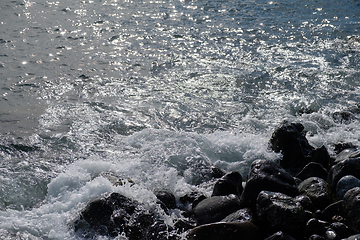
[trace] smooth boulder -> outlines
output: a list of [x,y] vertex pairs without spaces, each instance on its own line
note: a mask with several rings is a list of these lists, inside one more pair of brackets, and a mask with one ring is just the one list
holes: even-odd
[[325,208],[334,201],[333,194],[328,184],[324,179],[316,177],[313,177],[306,179],[298,185],[299,190],[299,193],[305,195],[309,197],[316,208],[322,210]]
[[306,220],[305,216],[305,212],[301,204],[291,197],[282,193],[277,192],[261,191],[258,196],[256,203],[256,210],[258,218],[261,223],[262,228],[266,229],[270,233],[274,233],[278,231],[282,231],[288,234],[293,234],[297,236],[302,233],[304,225]]
[[241,205],[244,207],[255,207],[256,200],[259,193],[264,190],[268,191],[279,192],[286,194],[293,197],[298,195],[298,191],[297,186],[293,177],[288,173],[279,165],[275,162],[270,160],[255,160],[251,165],[249,174],[248,175],[248,179],[244,188],[244,190],[241,196]]
[[263,238],[259,229],[259,228],[250,222],[234,223],[228,223],[218,222],[220,223],[215,223],[202,225],[191,230],[187,234],[186,239],[191,240],[218,240],[222,239],[231,240],[262,240]]
[[342,205],[346,221],[347,226],[354,231],[358,233],[360,232],[360,187],[356,187],[346,192],[343,199],[343,205]]
[[230,195],[226,196],[216,196],[205,199],[196,205],[193,209],[194,215],[198,225],[206,224],[211,223],[217,222],[221,220],[230,214],[240,209],[240,203],[238,197],[235,195]]
[[215,184],[213,191],[212,196],[225,196],[230,194],[234,194],[240,197],[242,193],[243,189],[242,182],[242,177],[240,173],[234,171],[229,173],[228,173],[219,179]]
[[357,234],[353,235],[347,238],[341,240],[359,240],[360,238],[360,234]]
[[253,222],[254,220],[253,211],[249,208],[242,208],[244,209],[240,209],[233,213],[232,213],[220,221],[223,222],[239,222],[237,223],[243,222],[250,221],[248,222]]
[[336,196],[338,200],[342,200],[346,192],[351,189],[355,187],[360,187],[360,179],[357,178],[351,175],[347,175],[347,176],[342,177],[338,182],[336,186]]
[[360,179],[360,158],[350,158],[339,162],[330,168],[327,181],[332,189],[335,190],[337,184],[339,180],[343,177],[347,175],[352,175],[355,177]]
[[163,209],[166,211],[167,211],[170,209],[174,209],[177,207],[176,204],[176,200],[175,196],[171,193],[167,191],[163,190],[158,190],[156,191],[155,192],[155,196],[157,197],[158,201]]
[[323,237],[325,237],[326,232],[330,224],[328,222],[320,220],[316,218],[313,218],[307,221],[304,231],[304,235],[305,239],[307,239],[315,235]]
[[327,180],[328,171],[319,163],[313,162],[309,162],[296,176],[296,177],[302,180],[304,180],[311,177],[317,177]]
[[343,210],[343,201],[341,200],[327,206],[321,213],[321,217],[323,220],[330,221],[339,220],[343,220],[344,217],[343,216],[344,211]]

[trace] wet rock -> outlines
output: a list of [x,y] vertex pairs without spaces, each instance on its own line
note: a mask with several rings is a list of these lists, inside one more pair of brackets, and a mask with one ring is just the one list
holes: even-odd
[[237,211],[229,215],[220,221],[223,222],[244,222],[248,221],[249,222],[253,222],[254,219],[252,210],[249,208],[243,208],[245,209],[240,209]]
[[351,149],[356,150],[357,147],[350,142],[346,142],[348,143],[338,143],[334,145],[334,152],[337,154],[341,153],[343,150],[347,149]]
[[222,177],[215,184],[213,191],[212,196],[225,196],[230,194],[234,194],[240,197],[242,193],[243,189],[242,184],[242,177],[239,173],[234,171],[227,174]]
[[206,224],[195,228],[191,230],[187,233],[186,239],[191,240],[217,240],[221,239],[232,240],[262,240],[261,232],[257,226],[250,222],[243,222],[241,223],[218,223]]
[[90,201],[81,212],[79,218],[74,223],[76,233],[77,232],[84,237],[92,237],[96,235],[105,235],[114,237],[121,233],[125,233],[129,240],[145,239],[146,237],[151,231],[150,227],[154,225],[156,222],[152,213],[147,210],[139,203],[118,193],[110,193],[112,194],[107,194]]
[[360,231],[360,187],[356,187],[346,192],[343,199],[343,208],[347,226],[352,230],[359,233]]
[[311,177],[317,177],[327,180],[327,176],[328,174],[326,169],[319,163],[313,162],[309,162],[301,171],[301,172],[296,175],[296,177],[302,180],[304,180]]
[[175,209],[176,207],[176,200],[175,196],[171,193],[167,191],[161,190],[157,190],[159,191],[155,191],[155,195],[160,202],[160,204],[165,211],[166,211],[169,209]]
[[324,179],[315,177],[311,177],[303,181],[298,187],[299,189],[299,193],[308,196],[311,200],[314,205],[317,209],[323,209],[333,202],[333,195],[331,190],[328,184]]
[[[80,215],[82,220],[86,221],[86,222],[89,226],[89,227],[98,232],[102,232],[102,226],[109,226],[111,222],[111,217],[113,213],[114,210],[113,205],[107,198],[100,198],[92,201],[87,204],[87,205]],[[130,208],[131,206],[131,212],[133,212],[137,205],[136,204],[132,206],[133,203],[129,202],[129,206],[126,207]],[[76,224],[76,227],[80,227],[78,224],[79,222]]]
[[314,235],[316,235],[324,237],[327,230],[330,224],[328,222],[313,218],[314,219],[310,219],[306,224],[304,233],[305,239],[309,238]]
[[301,168],[310,162],[316,162],[320,163],[323,167],[328,168],[330,164],[331,160],[328,152],[325,146],[316,149],[309,144],[306,138],[303,124],[297,123],[291,123],[284,121],[274,132],[270,140],[270,148],[276,152],[280,152],[283,154],[283,158],[280,162],[281,166],[289,170],[289,172],[292,168],[295,173],[297,168]]
[[316,162],[322,165],[324,168],[329,169],[330,165],[331,167],[332,160],[325,146],[323,146],[319,148],[313,150],[311,160],[309,161],[314,162]]
[[285,168],[292,167],[303,167],[308,163],[311,158],[314,147],[310,146],[305,136],[304,130],[304,126],[299,123],[293,123],[283,122],[274,132],[270,140],[270,148],[276,152],[281,152],[283,155],[283,159],[279,164]]
[[351,175],[347,175],[347,176],[342,177],[338,182],[336,186],[336,196],[338,200],[342,200],[346,192],[351,189],[355,187],[360,187],[360,179],[357,178]]
[[258,196],[257,201],[256,209],[258,217],[262,227],[270,233],[280,231],[282,231],[289,234],[293,234],[297,236],[302,233],[305,222],[305,213],[303,208],[299,202],[295,201],[295,199],[289,196],[282,193],[265,191],[261,191]]
[[353,233],[349,228],[348,226],[343,223],[339,222],[333,222],[330,226],[330,228],[334,231],[335,231],[336,234],[339,240],[340,239],[346,238],[352,235]]
[[212,173],[212,177],[215,178],[219,178],[223,177],[226,173],[226,172],[214,166],[211,167]]
[[309,240],[326,240],[324,237],[316,234],[311,235],[308,239]]
[[191,205],[191,208],[193,208],[200,202],[205,199],[206,199],[206,196],[200,193],[196,192],[192,192],[183,196],[179,199],[182,204],[185,205]]
[[227,196],[216,196],[205,199],[196,205],[193,209],[194,215],[196,220],[199,225],[216,222],[221,220],[230,214],[240,209],[240,203],[238,197],[234,195],[229,195]]
[[264,240],[296,240],[296,239],[288,234],[285,233],[281,231],[279,231],[269,237]]
[[244,190],[241,196],[241,205],[244,207],[255,207],[256,200],[259,193],[264,190],[268,191],[279,192],[286,194],[293,197],[298,195],[298,190],[294,178],[275,162],[270,160],[255,160],[250,167],[250,171],[248,175],[248,179],[245,186]]
[[338,235],[333,229],[329,228],[328,228],[325,233],[325,238],[328,240],[340,240],[339,236]]
[[307,210],[311,212],[315,212],[316,211],[315,207],[312,202],[310,198],[308,196],[304,195],[300,195],[295,197],[295,201],[299,202],[303,207],[305,211],[306,210]]
[[357,178],[360,179],[360,158],[350,158],[339,162],[331,167],[329,172],[327,181],[332,189],[335,190],[338,181],[343,177],[347,175],[352,175]]
[[360,155],[360,150],[359,150],[356,148],[347,148],[349,149],[345,149],[336,155],[334,163],[338,163],[345,160],[352,158],[358,158]]
[[336,219],[343,219],[343,216],[342,216],[344,212],[343,211],[343,201],[338,201],[327,206],[321,213],[321,218],[326,221],[333,221]]
[[305,217],[306,221],[307,221],[313,218],[317,218],[318,217],[317,214],[307,210],[305,210]]
[[353,235],[347,238],[346,238],[342,240],[359,240],[360,238],[360,234],[355,234],[357,235]]

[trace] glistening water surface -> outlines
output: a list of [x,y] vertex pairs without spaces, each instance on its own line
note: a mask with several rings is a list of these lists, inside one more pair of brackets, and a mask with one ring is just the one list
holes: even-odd
[[[27,239],[78,239],[70,223],[89,199],[105,192],[115,191],[157,208],[153,189],[168,189],[178,198],[194,190],[210,195],[213,182],[206,177],[206,171],[211,164],[227,171],[239,171],[245,179],[251,161],[259,158],[276,159],[282,156],[268,150],[268,141],[275,127],[284,120],[301,122],[307,131],[307,138],[314,147],[326,146],[330,153],[334,154],[334,144],[342,141],[360,145],[360,100],[360,0],[328,1],[308,1],[220,0],[208,1],[173,0],[155,1],[105,0],[13,1],[7,0],[0,3],[0,237]],[[134,180],[136,186],[115,186],[102,175],[105,171]],[[170,216],[161,215],[169,224],[182,214],[175,212]]]

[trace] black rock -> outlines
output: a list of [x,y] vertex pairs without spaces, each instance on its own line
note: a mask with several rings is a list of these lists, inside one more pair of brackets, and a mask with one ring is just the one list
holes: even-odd
[[329,172],[327,181],[332,189],[335,190],[338,181],[343,177],[347,175],[352,175],[355,177],[360,179],[360,158],[350,158],[339,162],[331,167]]
[[360,238],[360,234],[355,234],[357,235],[353,235],[347,238],[346,238],[342,240],[359,240]]
[[329,169],[330,165],[331,165],[332,161],[328,152],[325,146],[322,146],[322,147],[315,149],[312,151],[312,155],[311,160],[312,162],[316,162],[322,165],[324,168]]
[[339,218],[343,219],[343,216],[342,216],[344,212],[343,209],[343,202],[342,200],[331,204],[324,209],[321,213],[321,219],[322,219],[326,221],[332,221]]
[[289,167],[303,167],[308,161],[311,157],[311,152],[315,149],[310,146],[306,138],[305,139],[304,126],[299,123],[293,123],[283,122],[274,132],[271,137],[270,142],[270,148],[276,152],[280,152],[284,155],[280,165],[286,168]]
[[340,240],[340,238],[336,232],[333,229],[329,228],[328,228],[325,233],[325,238],[328,240]]
[[334,201],[333,194],[328,184],[324,179],[315,177],[311,177],[303,181],[298,187],[299,189],[299,193],[305,195],[309,197],[316,208],[321,210],[325,208]]
[[196,205],[193,209],[194,215],[198,225],[217,222],[221,220],[230,214],[240,209],[240,203],[238,197],[234,195],[230,195],[226,196],[216,196],[205,199]]
[[[96,227],[96,228],[102,225],[108,225],[110,221],[112,213],[113,213],[114,209],[111,203],[104,198],[100,198],[90,202],[81,214],[83,219],[88,222],[91,226]],[[135,205],[134,208],[136,207]]]
[[234,194],[240,197],[242,193],[243,189],[242,184],[242,177],[239,173],[234,171],[227,174],[219,179],[215,184],[213,191],[212,196],[225,196],[230,194]]
[[273,233],[278,231],[282,231],[289,234],[293,234],[297,236],[302,233],[305,222],[305,212],[301,204],[291,197],[282,193],[265,191],[261,191],[258,196],[257,201],[256,209],[258,218],[261,224],[262,228],[266,229],[269,233]]
[[315,234],[311,235],[308,239],[309,240],[326,240],[325,237]]
[[196,192],[192,192],[183,196],[179,199],[182,204],[187,205],[191,205],[192,209],[193,208],[200,202],[205,199],[206,199],[206,196],[200,193]]
[[222,170],[216,167],[213,166],[211,167],[212,173],[213,178],[220,178],[222,177],[227,173]]
[[343,199],[343,208],[347,226],[352,230],[358,233],[360,232],[360,187],[356,187],[346,192]]
[[285,233],[281,231],[279,231],[264,240],[296,240],[296,239],[288,234]]
[[354,145],[353,144],[353,143],[348,142],[346,143],[339,143],[334,145],[334,150],[336,154],[338,154],[344,150],[347,149],[354,149],[358,148]]
[[330,226],[330,228],[336,232],[336,234],[340,240],[341,239],[346,238],[352,235],[353,233],[354,232],[350,230],[348,226],[343,223],[339,222],[333,222]]
[[310,219],[306,224],[304,233],[305,239],[306,239],[312,236],[312,235],[316,235],[324,237],[327,230],[330,224],[328,222],[313,218],[314,219]]
[[301,171],[301,172],[296,175],[296,177],[302,180],[304,180],[311,177],[317,177],[327,180],[327,175],[328,175],[327,171],[320,163],[314,162],[309,162]]
[[259,228],[250,222],[234,223],[225,223],[219,222],[221,223],[215,223],[202,225],[191,230],[187,234],[186,239],[191,240],[218,240],[222,239],[231,240],[262,240],[263,238],[259,229]]
[[336,164],[342,161],[352,158],[359,158],[360,154],[360,150],[357,149],[359,148],[349,148],[345,149],[336,155],[335,160],[334,158],[334,163]]
[[292,167],[303,167],[308,163],[311,158],[314,147],[310,146],[305,136],[304,130],[304,126],[299,123],[293,123],[283,122],[274,132],[270,140],[270,148],[276,152],[281,152],[283,155],[283,159],[279,164],[285,168]]
[[360,187],[360,179],[357,178],[351,175],[347,175],[347,176],[342,177],[338,182],[336,186],[336,196],[338,200],[342,200],[346,192],[351,189],[355,187]]
[[283,154],[283,158],[280,162],[280,165],[286,169],[291,168],[300,168],[304,167],[307,163],[312,162],[316,162],[320,163],[323,167],[328,168],[330,163],[330,157],[327,149],[323,146],[317,149],[311,146],[306,138],[303,124],[297,123],[291,123],[284,121],[273,133],[269,144],[271,149],[276,152],[280,152]]
[[305,217],[306,221],[307,221],[313,218],[317,218],[318,217],[317,214],[307,210],[305,210]]
[[158,199],[165,210],[170,209],[175,209],[176,207],[176,200],[175,196],[171,193],[167,191],[161,190],[155,192],[155,195]]
[[276,192],[280,192],[293,197],[298,195],[298,189],[294,179],[290,174],[286,172],[283,168],[273,161],[269,160],[255,160],[250,167],[250,171],[248,175],[248,179],[245,186],[244,190],[241,196],[241,205],[244,207],[255,207],[256,200],[259,193],[264,190]]
[[237,211],[229,215],[220,221],[223,222],[244,222],[248,221],[249,222],[253,222],[254,220],[253,213],[251,209],[249,208],[243,208],[245,209],[240,209]]
[[90,201],[81,212],[79,218],[74,223],[76,233],[77,232],[84,237],[91,238],[97,235],[105,235],[115,237],[119,234],[125,233],[129,240],[135,240],[146,239],[148,234],[152,232],[151,227],[157,225],[155,224],[160,222],[155,221],[154,214],[146,209],[139,203],[118,193],[110,193],[112,194],[107,194]]
[[307,210],[314,213],[316,211],[315,207],[312,202],[310,198],[308,196],[304,195],[300,195],[295,197],[295,201],[299,202],[303,207],[305,211],[306,210]]

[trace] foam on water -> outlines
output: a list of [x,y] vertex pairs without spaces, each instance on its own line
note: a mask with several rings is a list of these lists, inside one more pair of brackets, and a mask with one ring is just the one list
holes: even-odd
[[[158,216],[165,219],[170,223],[179,216],[178,212],[168,217],[164,214],[156,203],[156,198],[153,192],[157,189],[165,189],[174,193],[177,199],[182,196],[195,190],[210,196],[214,182],[207,177],[206,167],[214,165],[227,171],[233,170],[238,171],[245,177],[252,161],[259,158],[263,158],[276,160],[281,156],[272,152],[268,148],[268,141],[272,131],[265,131],[258,133],[219,131],[209,134],[203,134],[184,132],[176,132],[169,130],[145,129],[128,136],[116,136],[111,144],[104,146],[101,151],[83,160],[79,159],[68,165],[47,184],[46,195],[41,203],[27,210],[15,209],[2,210],[0,217],[0,227],[4,235],[18,234],[45,239],[78,239],[70,224],[88,200],[108,192],[118,192],[139,201],[158,212]],[[311,134],[307,136],[312,145],[317,146],[324,144],[331,150],[330,145],[341,141],[349,141],[359,144],[360,132],[357,122],[345,125],[336,125],[332,120],[332,126],[326,131],[318,126],[313,118],[318,118],[313,116],[303,116],[303,123]],[[103,173],[110,173],[122,179],[131,179],[135,184],[127,183],[117,186]],[[2,177],[2,182],[6,181],[6,177]]]
[[[119,148],[132,149],[132,156],[125,156],[122,151],[111,149],[99,155],[94,155],[84,160],[79,160],[67,166],[65,170],[50,181],[47,187],[47,195],[40,205],[28,210],[21,210],[9,209],[2,211],[0,218],[0,228],[9,232],[25,232],[37,237],[44,237],[52,239],[77,239],[70,224],[87,201],[102,194],[109,192],[118,192],[145,204],[149,207],[158,211],[159,216],[171,223],[173,219],[180,216],[174,212],[171,218],[163,213],[156,204],[156,198],[153,191],[157,189],[165,189],[174,193],[177,199],[185,194],[195,190],[203,193],[209,196],[211,194],[213,181],[207,177],[206,167],[214,165],[226,170],[237,170],[246,175],[246,168],[253,159],[266,157],[274,160],[277,156],[267,150],[267,139],[262,136],[250,134],[238,135],[228,132],[218,132],[208,135],[182,132],[175,132],[167,130],[154,130],[146,129],[129,136],[115,141]],[[101,174],[110,173],[124,179],[131,179],[135,184],[126,183],[121,186],[117,186]]]

